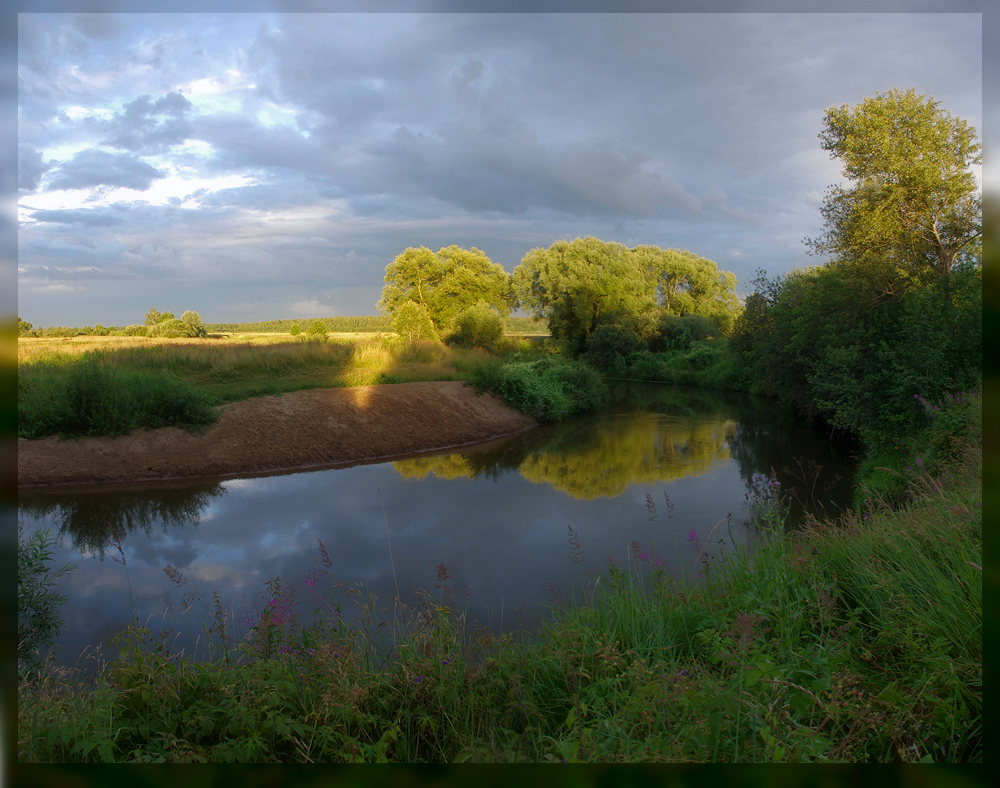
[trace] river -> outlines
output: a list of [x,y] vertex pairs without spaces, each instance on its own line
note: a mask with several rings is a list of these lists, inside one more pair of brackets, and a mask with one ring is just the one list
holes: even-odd
[[715,554],[747,538],[747,483],[757,474],[773,474],[793,502],[791,522],[801,521],[805,511],[833,513],[850,503],[855,465],[849,449],[797,421],[773,403],[746,396],[653,384],[618,384],[608,406],[597,412],[474,447],[352,467],[214,481],[74,486],[20,493],[17,513],[27,533],[44,527],[56,534],[55,567],[71,561],[76,568],[56,589],[66,595],[57,660],[86,670],[87,655],[114,656],[108,642],[137,615],[155,633],[166,630],[172,647],[198,656],[205,623],[211,620],[214,591],[238,630],[245,615],[270,601],[266,581],[276,576],[295,591],[294,608],[303,622],[326,603],[340,603],[344,617],[357,615],[356,601],[374,594],[383,615],[391,619],[394,596],[413,606],[417,589],[466,612],[470,628],[478,623],[496,632],[533,627],[551,604],[575,594],[611,561],[634,561],[636,548],[683,579],[697,583],[696,542]]

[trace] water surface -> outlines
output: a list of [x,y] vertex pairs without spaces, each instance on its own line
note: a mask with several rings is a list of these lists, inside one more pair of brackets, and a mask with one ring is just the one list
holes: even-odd
[[[816,512],[833,511],[849,502],[854,465],[849,453],[771,403],[744,396],[651,384],[632,384],[615,387],[611,404],[599,412],[478,446],[387,462],[280,475],[211,481],[61,487],[19,494],[19,516],[28,531],[45,527],[58,534],[55,565],[72,561],[77,568],[58,588],[68,596],[58,658],[71,665],[129,624],[134,608],[153,631],[172,629],[174,647],[191,647],[210,615],[213,591],[231,613],[266,603],[266,581],[276,575],[295,587],[300,618],[308,619],[315,606],[314,589],[352,615],[346,588],[362,587],[390,611],[394,595],[412,605],[420,588],[439,600],[446,591],[471,621],[501,632],[534,624],[554,598],[576,592],[611,560],[622,563],[632,560],[633,544],[683,578],[698,581],[692,532],[714,552],[747,538],[746,482],[756,474],[775,474],[783,488]],[[320,558],[320,540],[330,559],[329,576],[311,587]],[[804,508],[796,502],[792,515],[800,517]]]

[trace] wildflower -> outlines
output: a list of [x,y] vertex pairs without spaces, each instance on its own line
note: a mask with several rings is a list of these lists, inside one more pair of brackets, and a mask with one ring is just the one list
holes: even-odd
[[690,542],[691,541],[696,541],[698,538],[696,531],[696,530],[692,529],[689,533],[688,537]]
[[414,680],[416,684],[417,684],[421,683],[423,679],[423,675],[417,675]]
[[918,455],[916,458],[916,462],[917,466],[922,466],[922,460]]

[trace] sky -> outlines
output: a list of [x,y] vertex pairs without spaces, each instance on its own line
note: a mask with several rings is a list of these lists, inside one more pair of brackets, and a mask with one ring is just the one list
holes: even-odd
[[819,146],[825,110],[896,88],[914,88],[983,133],[982,13],[318,14],[271,11],[242,14],[22,13],[17,17],[17,313],[35,326],[143,323],[146,310],[197,311],[207,323],[375,314],[385,267],[407,247],[475,246],[510,272],[532,248],[590,235],[609,241],[689,250],[736,274],[744,296],[758,268],[771,275],[824,261],[808,255],[802,239],[822,233],[820,206],[828,186],[840,181],[840,165]]

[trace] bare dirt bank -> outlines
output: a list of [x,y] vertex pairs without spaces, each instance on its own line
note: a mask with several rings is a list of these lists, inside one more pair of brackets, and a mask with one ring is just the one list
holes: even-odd
[[125,436],[63,440],[54,437],[31,441],[18,439],[18,486],[236,475],[356,462],[472,443],[518,432],[536,424],[532,418],[510,408],[490,394],[479,395],[460,382],[425,382],[404,384],[309,390],[242,401],[225,406],[217,425],[198,435],[176,427],[137,431]]

